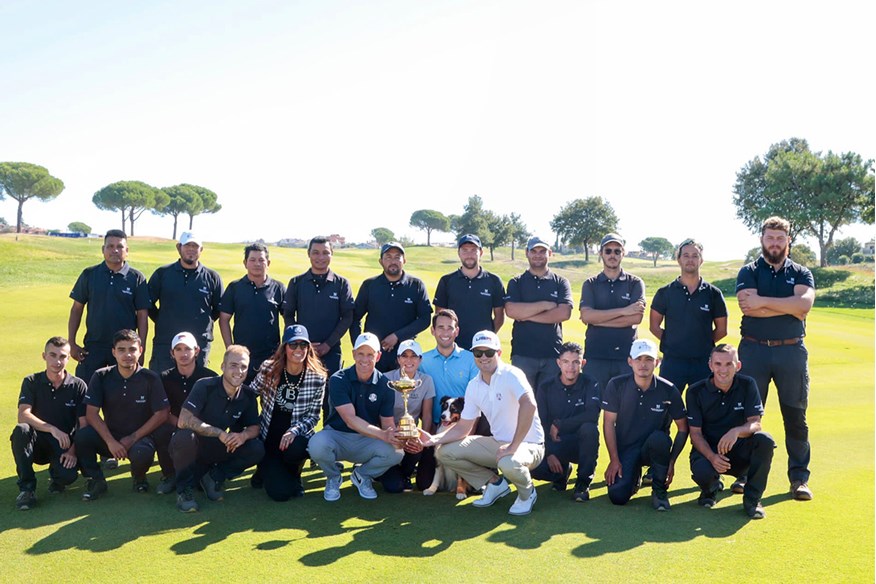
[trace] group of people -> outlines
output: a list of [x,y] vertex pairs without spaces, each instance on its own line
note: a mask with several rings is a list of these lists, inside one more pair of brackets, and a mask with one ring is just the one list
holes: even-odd
[[[222,500],[224,482],[255,466],[250,483],[278,502],[305,494],[300,474],[309,458],[326,474],[325,501],[340,499],[345,461],[353,464],[349,479],[363,499],[377,498],[376,482],[386,493],[418,489],[428,494],[438,468],[457,474],[478,497],[473,507],[489,506],[516,488],[511,515],[530,514],[538,495],[532,480],[547,480],[556,491],[566,491],[574,468],[573,501],[588,501],[602,433],[609,459],[604,475],[610,502],[622,506],[648,481],[654,510],[667,511],[676,462],[691,437],[690,467],[702,507],[716,506],[724,474],[736,478],[729,490],[742,495],[743,510],[754,520],[764,517],[762,502],[776,442],[760,427],[770,382],[776,389],[785,429],[790,493],[796,500],[809,500],[808,381],[805,321],[815,296],[812,272],[789,259],[789,223],[775,216],[761,226],[762,256],[738,271],[736,294],[743,315],[739,348],[720,342],[727,332],[727,310],[721,291],[701,278],[702,246],[690,238],[676,248],[680,277],[657,291],[650,307],[649,328],[660,344],[636,336],[646,310],[643,280],[621,268],[626,244],[618,234],[606,234],[598,248],[603,270],[582,283],[579,318],[587,325],[584,346],[563,340],[562,324],[572,316],[570,281],[550,269],[551,245],[534,236],[525,249],[529,269],[504,284],[481,266],[482,246],[476,235],[458,239],[459,269],[441,277],[431,302],[423,282],[405,271],[405,247],[394,241],[380,247],[381,273],[362,282],[354,299],[349,281],[331,270],[332,246],[326,238],[313,238],[307,248],[311,268],[285,285],[269,277],[270,255],[264,244],[250,244],[243,250],[246,275],[223,288],[220,276],[201,262],[202,241],[185,231],[177,245],[180,260],[157,269],[148,280],[128,264],[125,232],[109,231],[103,241],[104,262],[84,270],[74,286],[67,338],[51,337],[44,347],[45,370],[24,378],[12,444],[19,480],[18,509],[36,505],[34,464],[49,464],[49,492],[61,492],[81,474],[88,480],[82,498],[90,502],[108,491],[103,471],[128,458],[135,492],[150,492],[146,476],[157,454],[162,477],[155,491],[176,496],[179,511],[196,511],[198,486],[210,501]],[[393,387],[410,378],[416,387],[407,397],[407,410],[419,426],[417,437],[399,435],[405,400]],[[216,320],[226,347],[218,374],[206,367]],[[506,316],[513,319],[510,362],[504,362],[498,334]],[[442,406],[456,398],[465,398],[458,421],[442,420]],[[351,334],[353,365],[342,368],[341,338]],[[143,366],[149,319],[156,323],[149,369]],[[430,327],[436,347],[425,353],[415,337]],[[87,306],[83,345],[76,340]],[[70,357],[78,362],[75,376],[65,371]]]

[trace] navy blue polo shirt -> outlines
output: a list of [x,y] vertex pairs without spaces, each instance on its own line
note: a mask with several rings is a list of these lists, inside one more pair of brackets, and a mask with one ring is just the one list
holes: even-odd
[[220,307],[220,312],[233,315],[234,319],[232,334],[234,343],[244,345],[255,355],[272,353],[280,343],[280,316],[283,310],[285,287],[282,283],[268,277],[263,285],[258,285],[250,280],[247,275],[228,285],[222,297]]
[[[618,278],[611,280],[602,272],[585,280],[582,285],[580,308],[585,307],[600,310],[623,308],[645,299],[645,285],[641,279],[621,269]],[[636,327],[612,328],[588,323],[585,335],[585,358],[626,360],[633,342],[637,337]]]
[[701,279],[698,288],[691,294],[685,284],[678,279],[658,290],[652,301],[651,308],[664,316],[664,330],[660,344],[660,349],[664,356],[688,359],[707,358],[714,345],[713,336],[713,321],[717,318],[727,317],[728,313],[723,295],[719,289]]
[[178,417],[182,406],[192,389],[195,383],[201,379],[207,378],[218,377],[217,373],[203,366],[196,366],[191,376],[185,377],[179,372],[178,367],[174,367],[164,371],[161,374],[161,380],[168,399],[171,414]]
[[117,365],[99,369],[95,372],[89,384],[84,403],[102,410],[104,420],[112,435],[118,439],[132,434],[146,423],[153,414],[169,407],[168,400],[159,375],[143,367],[139,367],[133,375],[126,379],[119,374]]
[[477,276],[473,278],[466,277],[461,268],[441,277],[438,283],[433,303],[437,307],[452,309],[458,316],[459,326],[458,345],[465,349],[470,349],[473,336],[481,330],[493,330],[493,310],[504,306],[505,289],[499,277],[486,271],[481,268]]
[[560,375],[555,376],[540,386],[536,395],[539,417],[542,423],[546,438],[550,436],[550,426],[555,424],[561,434],[575,434],[584,423],[594,423],[598,421],[601,409],[601,393],[596,379],[589,375],[582,373],[571,387],[563,383]]
[[[542,301],[550,301],[560,305],[564,304],[573,305],[570,284],[566,278],[548,270],[543,277],[535,276],[528,270],[509,281],[504,302],[517,302],[524,303]],[[516,355],[535,358],[556,358],[559,354],[559,348],[562,343],[562,323],[541,323],[515,320],[512,330],[512,357]]]
[[199,380],[194,386],[182,407],[200,420],[205,423],[229,432],[240,432],[251,426],[259,425],[259,418],[256,394],[250,390],[248,386],[242,385],[233,397],[228,396],[223,385],[222,377],[216,377]]
[[353,404],[356,415],[372,425],[381,427],[381,417],[394,417],[395,391],[388,386],[386,376],[376,370],[369,381],[363,382],[358,379],[355,366],[340,370],[332,375],[329,381],[330,398],[333,410],[325,424],[336,430],[355,434],[355,430],[348,427],[336,410],[337,406]]
[[376,334],[380,340],[394,333],[400,341],[411,339],[430,326],[431,307],[424,283],[418,278],[409,275],[405,272],[397,282],[390,282],[383,273],[365,280],[360,287],[356,296],[353,323],[351,327],[351,337],[353,341],[361,332],[361,319],[367,313],[364,330]]
[[679,390],[668,381],[655,375],[648,391],[643,391],[636,385],[633,373],[612,378],[603,393],[602,410],[618,414],[615,427],[618,451],[634,447],[641,447],[650,434],[656,431],[669,432],[671,421],[687,417]]
[[112,347],[113,334],[122,329],[137,330],[136,311],[149,309],[150,303],[149,293],[145,277],[142,273],[125,263],[119,272],[113,272],[103,263],[83,269],[70,294],[70,298],[86,306],[86,332],[83,344]]
[[339,347],[341,339],[348,330],[353,320],[354,302],[349,280],[329,270],[325,275],[316,275],[310,270],[302,274],[291,278],[286,290],[284,316],[286,326],[301,324],[307,328],[310,340],[315,343],[324,343],[332,347]]
[[151,302],[149,316],[155,322],[154,345],[170,345],[174,336],[180,332],[187,331],[194,335],[203,350],[213,339],[213,323],[218,319],[222,289],[222,282],[219,273],[200,264],[194,269],[186,269],[179,261],[156,269],[149,279],[148,285]]
[[85,416],[85,408],[84,399],[87,387],[85,382],[71,374],[67,373],[60,386],[56,389],[44,371],[26,376],[22,382],[18,405],[29,405],[33,415],[57,428],[63,432],[70,434],[77,426],[79,417]]
[[[742,267],[737,276],[736,292],[754,288],[759,296],[781,298],[794,296],[794,286],[799,285],[815,288],[814,278],[810,270],[788,259],[780,269],[776,270],[761,256],[757,260]],[[743,315],[741,323],[741,335],[755,338],[759,340],[779,340],[805,336],[805,322],[787,314],[761,318]]]
[[725,393],[714,385],[712,376],[689,387],[687,395],[687,412],[690,426],[701,428],[706,440],[712,448],[716,448],[721,438],[731,429],[747,423],[748,418],[755,416],[764,416],[764,411],[755,379],[737,373],[729,390]]

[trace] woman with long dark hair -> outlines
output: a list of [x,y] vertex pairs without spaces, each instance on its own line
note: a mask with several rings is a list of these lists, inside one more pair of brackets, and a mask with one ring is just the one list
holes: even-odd
[[280,345],[272,356],[263,363],[252,384],[252,389],[259,394],[262,408],[260,419],[260,436],[265,445],[265,457],[259,465],[257,473],[269,497],[276,501],[285,501],[290,498],[303,496],[304,492],[301,480],[301,473],[304,463],[308,457],[307,448],[309,440],[320,417],[322,402],[326,387],[327,372],[311,346],[307,329],[301,325],[293,325],[286,328]]

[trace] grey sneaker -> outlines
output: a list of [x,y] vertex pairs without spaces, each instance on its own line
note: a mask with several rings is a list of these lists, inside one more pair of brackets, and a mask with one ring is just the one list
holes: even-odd
[[795,481],[791,483],[790,491],[794,500],[805,501],[809,501],[813,499],[813,494],[807,483],[802,481]]
[[162,476],[162,477],[156,489],[156,493],[160,495],[164,495],[173,493],[176,489],[176,476]]
[[193,490],[190,488],[186,488],[185,490],[177,495],[177,508],[180,512],[187,513],[197,512],[200,508],[194,498]]
[[360,496],[365,499],[372,500],[378,497],[377,493],[373,486],[371,478],[360,476],[357,470],[354,470],[351,474],[351,481],[358,491]]
[[30,509],[36,505],[36,499],[35,492],[30,490],[26,490],[20,492],[16,499],[16,506],[17,510],[24,511]]
[[209,500],[214,501],[222,501],[224,497],[222,490],[222,482],[215,480],[210,472],[203,475],[200,481],[200,484]]
[[105,479],[101,478],[90,478],[86,484],[86,490],[82,496],[82,501],[93,501],[95,500],[107,492],[107,483]]
[[765,511],[761,503],[759,502],[755,505],[744,504],[744,509],[746,513],[751,519],[756,520],[763,519],[765,516]]
[[652,492],[652,505],[655,510],[660,512],[664,512],[670,510],[670,504],[668,498],[666,494],[659,494],[655,492]]
[[509,494],[511,489],[507,481],[502,477],[499,483],[489,483],[484,487],[483,494],[479,499],[474,501],[472,505],[476,507],[487,507],[493,504],[496,500]]
[[327,478],[324,494],[324,499],[331,502],[339,500],[341,496],[340,489],[343,479],[340,475],[336,478]]

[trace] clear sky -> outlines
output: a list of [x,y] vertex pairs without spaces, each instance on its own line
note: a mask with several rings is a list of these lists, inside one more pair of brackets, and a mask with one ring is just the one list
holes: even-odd
[[[614,205],[630,248],[647,236],[663,236],[676,243],[689,235],[703,240],[707,259],[741,258],[758,241],[735,217],[731,190],[739,167],[775,142],[795,136],[806,138],[814,150],[856,151],[866,158],[876,157],[873,109],[872,32],[876,4],[850,1],[623,2],[595,1],[554,2],[268,1],[35,2],[7,0],[0,4],[0,160],[40,163],[67,185],[54,203],[29,202],[23,207],[27,224],[63,229],[72,220],[82,220],[101,232],[121,225],[117,214],[97,210],[90,201],[94,192],[113,181],[138,179],[161,188],[188,181],[216,191],[223,211],[195,218],[195,228],[207,241],[269,240],[337,233],[360,242],[378,225],[423,242],[426,235],[407,226],[411,212],[425,207],[458,214],[471,194],[481,195],[486,207],[500,213],[518,212],[531,230],[552,241],[548,221],[568,200],[599,195]],[[137,235],[171,236],[173,220],[144,214],[136,226]],[[843,231],[862,240],[872,238],[873,227],[859,226]],[[15,201],[0,202],[0,215],[14,223]]]

